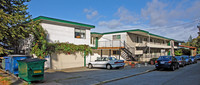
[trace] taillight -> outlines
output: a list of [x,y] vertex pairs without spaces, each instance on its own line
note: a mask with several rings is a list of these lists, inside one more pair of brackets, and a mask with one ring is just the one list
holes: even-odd
[[159,62],[155,61],[156,64]]
[[172,63],[172,61],[167,62],[170,63]]

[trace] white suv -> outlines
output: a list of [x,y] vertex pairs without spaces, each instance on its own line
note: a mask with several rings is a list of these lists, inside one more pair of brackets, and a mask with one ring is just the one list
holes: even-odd
[[102,57],[97,57],[97,61],[96,59],[95,62],[89,62],[88,64],[88,68],[98,67],[110,69],[115,68],[119,68],[124,66],[125,64],[123,60],[117,60],[116,58],[112,57],[104,57],[100,58]]

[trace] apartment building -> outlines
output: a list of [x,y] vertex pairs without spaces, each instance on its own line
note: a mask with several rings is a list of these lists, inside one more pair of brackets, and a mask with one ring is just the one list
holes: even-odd
[[[59,19],[42,16],[39,16],[39,17],[32,19],[35,20],[40,20],[40,24],[43,28],[43,29],[47,31],[47,39],[49,43],[61,42],[62,43],[71,43],[77,45],[90,45],[90,39],[91,29],[95,28],[95,26],[81,23],[70,21]],[[52,69],[61,69],[79,67],[83,67],[85,62],[84,61],[84,54],[80,52],[76,52],[76,53],[69,54],[61,53],[55,53],[51,54],[49,58],[51,64],[50,64]]]
[[133,60],[148,61],[152,58],[156,58],[160,56],[167,55],[174,55],[174,49],[177,49],[178,47],[179,41],[161,36],[154,34],[151,33],[147,31],[138,29],[134,29],[136,30],[127,30],[111,32],[102,33],[92,32],[91,35],[91,43],[94,48],[95,48],[94,53],[99,54],[99,56],[114,56],[119,59],[129,60]]

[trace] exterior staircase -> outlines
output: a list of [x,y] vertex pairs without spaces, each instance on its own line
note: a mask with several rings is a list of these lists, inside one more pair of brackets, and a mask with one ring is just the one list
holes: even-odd
[[121,48],[122,52],[121,53],[121,58],[122,56],[125,60],[130,61],[135,61],[137,59],[133,58],[136,56],[134,54],[135,48],[130,46],[124,41],[123,45],[124,43],[124,48]]

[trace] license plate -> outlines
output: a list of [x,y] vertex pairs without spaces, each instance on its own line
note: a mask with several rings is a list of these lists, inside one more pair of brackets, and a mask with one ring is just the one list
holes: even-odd
[[160,64],[165,64],[165,62],[161,61]]
[[43,71],[39,70],[35,70],[37,71],[34,71],[34,73],[41,73]]

